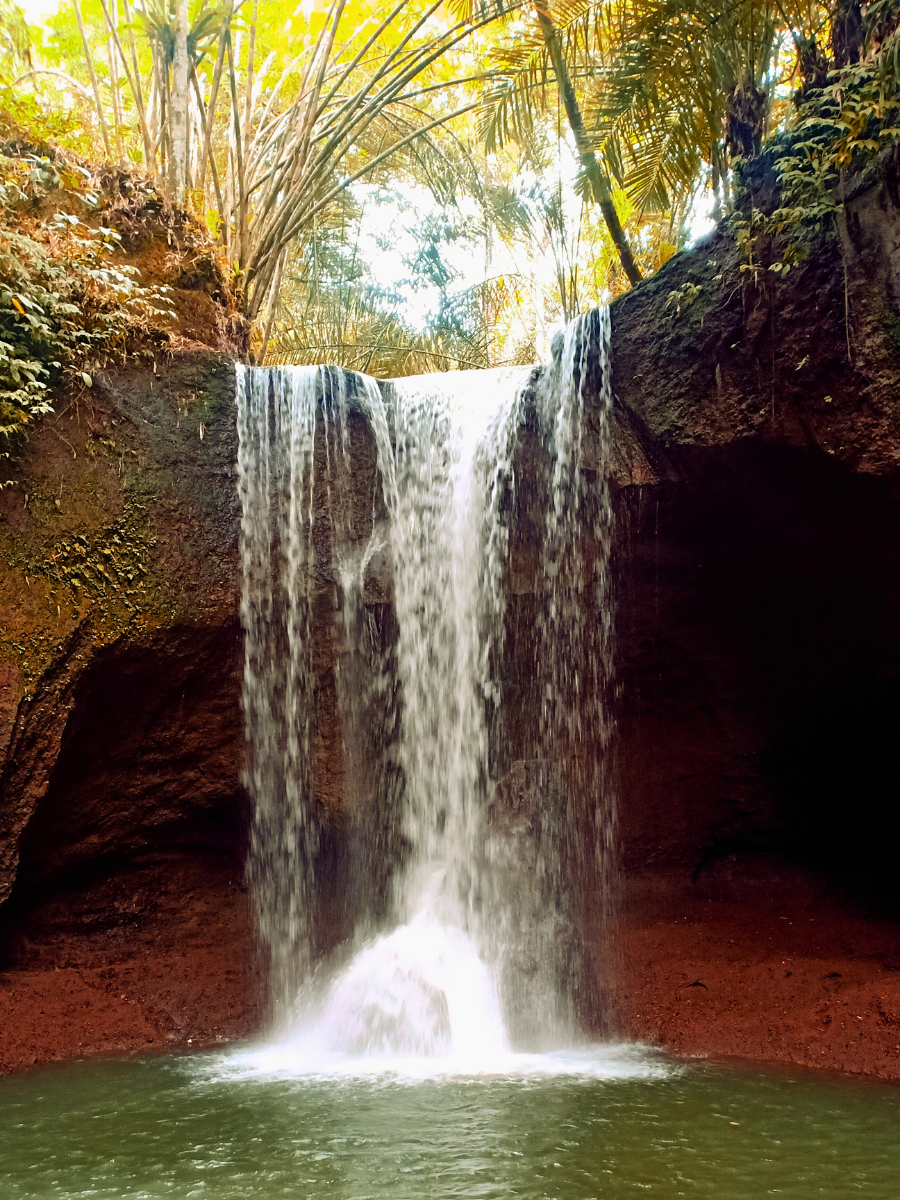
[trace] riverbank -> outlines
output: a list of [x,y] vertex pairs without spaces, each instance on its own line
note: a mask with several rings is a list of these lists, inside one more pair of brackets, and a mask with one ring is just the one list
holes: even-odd
[[772,867],[733,863],[693,885],[671,878],[646,876],[630,881],[622,922],[623,982],[620,1021],[625,1036],[664,1047],[675,1054],[800,1066],[867,1075],[884,1080],[900,1080],[900,927],[847,903],[817,878]]
[[208,856],[148,865],[59,894],[24,914],[15,944],[15,966],[0,972],[0,1075],[42,1063],[87,1057],[187,1051],[238,1040],[252,1034],[259,1025],[259,986],[249,900],[238,869],[224,858]]
[[[639,876],[628,882],[621,926],[622,976],[620,1026],[623,1035],[682,1055],[807,1067],[900,1080],[900,926],[854,909],[815,878],[765,865],[731,863],[721,864],[693,885],[673,876]],[[190,1051],[247,1038],[259,1027],[259,986],[248,897],[231,863],[211,858],[149,866],[108,881],[96,881],[30,912],[19,939],[16,965],[0,973],[0,1075],[41,1063],[85,1057]]]

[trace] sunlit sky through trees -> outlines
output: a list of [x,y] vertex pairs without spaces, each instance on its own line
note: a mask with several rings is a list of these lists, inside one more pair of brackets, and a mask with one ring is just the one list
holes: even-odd
[[[897,133],[889,120],[896,80],[894,0],[878,0],[852,46],[825,5],[744,0],[549,0],[540,7],[515,0],[400,0],[392,10],[371,0],[314,0],[298,5],[271,0],[191,0],[186,11],[174,0],[26,0],[0,0],[0,31],[8,43],[0,75],[14,119],[90,163],[110,162],[144,177],[208,229],[239,307],[251,325],[254,355],[297,362],[330,361],[383,374],[525,363],[542,357],[553,331],[575,315],[634,286],[730,212],[739,165],[775,136],[802,141],[808,93],[846,108],[839,86],[830,101],[828,70],[851,71],[869,106],[845,123],[851,140],[835,162]],[[19,11],[30,24],[30,46],[22,41]],[[799,175],[821,159],[810,150]],[[885,127],[870,137],[870,116]]]

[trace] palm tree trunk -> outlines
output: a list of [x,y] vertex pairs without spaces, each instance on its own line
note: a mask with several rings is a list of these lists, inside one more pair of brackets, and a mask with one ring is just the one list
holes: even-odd
[[632,286],[641,281],[642,275],[635,261],[614,205],[611,184],[589,142],[557,29],[547,9],[539,6],[536,11],[541,31],[555,71],[558,89],[576,145],[581,164],[590,182],[593,195],[599,205],[609,232],[617,250],[624,271]]

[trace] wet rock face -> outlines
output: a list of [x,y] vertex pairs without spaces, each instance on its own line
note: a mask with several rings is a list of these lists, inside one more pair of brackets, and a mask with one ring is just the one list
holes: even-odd
[[[245,741],[241,696],[243,669],[234,365],[222,356],[195,350],[146,372],[99,376],[91,394],[79,398],[35,433],[17,464],[18,483],[0,493],[0,986],[9,1002],[0,1034],[0,1069],[85,1051],[200,1044],[250,1033],[259,1019],[261,988],[245,869],[250,813],[242,781]],[[366,748],[360,748],[349,770],[343,758],[336,683],[338,669],[351,681],[357,668],[341,634],[323,445],[319,445],[312,661],[316,678],[312,773],[324,820],[319,876],[325,882],[321,918],[323,945],[340,940],[352,901],[346,847],[353,805],[367,804]],[[377,518],[374,446],[361,413],[353,412],[348,432],[353,482],[344,556],[362,553]],[[390,641],[390,576],[382,555],[366,570],[364,596],[373,624]],[[28,1016],[33,1003],[44,1007],[49,1021],[43,1033]],[[78,973],[64,980],[57,1000],[51,975],[58,970]],[[62,1028],[69,1008],[80,1013],[71,1037]]]
[[738,446],[730,457],[699,453],[690,482],[629,490],[620,495],[617,645],[621,699],[619,730],[621,817],[627,870],[657,869],[701,877],[730,855],[778,852],[824,870],[895,911],[900,903],[890,849],[900,832],[890,731],[900,717],[900,630],[894,617],[900,588],[900,498],[891,480],[853,475],[827,459],[775,446]]
[[[612,314],[616,434],[613,467],[618,483],[618,656],[621,806],[626,867],[700,873],[724,855],[776,851],[828,871],[888,909],[900,909],[888,847],[899,833],[888,731],[900,716],[900,642],[894,618],[900,587],[897,535],[900,518],[900,445],[897,235],[900,221],[895,180],[889,176],[850,199],[841,233],[784,276],[746,269],[726,235],[718,233],[690,255],[677,256],[653,279],[615,303]],[[763,249],[762,267],[781,252]]]
[[48,786],[20,838],[17,888],[41,888],[100,861],[128,860],[174,848],[185,851],[195,848],[237,857],[243,813],[239,781],[243,750],[243,726],[240,702],[241,633],[235,622],[216,630],[181,627],[159,631],[139,644],[106,647],[99,651],[79,679]]
[[[234,368],[224,357],[197,350],[153,365],[153,370],[96,376],[93,390],[71,398],[33,435],[14,466],[17,484],[0,492],[0,761],[0,963],[7,996],[22,997],[22,1024],[10,1008],[0,1062],[7,1067],[91,1046],[166,1045],[180,1037],[178,1021],[147,1016],[154,1004],[163,1015],[182,994],[185,1021],[201,1036],[229,1036],[255,1013],[251,918],[243,883],[244,803],[239,774],[243,747],[237,546],[239,511],[235,485]],[[63,1001],[54,1002],[40,972],[82,970],[69,1003],[85,1013],[81,1036],[64,1036]],[[205,1020],[197,1007],[197,971],[208,969],[223,945],[242,966],[226,973]],[[26,1020],[29,1004],[47,1006],[48,1028],[42,1043]],[[120,1003],[117,991],[135,970],[144,982],[141,1008],[131,988]]]

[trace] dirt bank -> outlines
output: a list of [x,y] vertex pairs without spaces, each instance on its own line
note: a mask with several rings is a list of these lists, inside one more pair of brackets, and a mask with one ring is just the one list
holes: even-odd
[[821,880],[786,869],[739,863],[739,883],[721,877],[687,887],[677,876],[632,879],[622,923],[623,981],[620,1016],[622,1033],[682,1055],[741,1059],[857,1073],[890,1080],[900,1080],[900,927],[850,903]]
[[69,886],[15,916],[15,965],[0,973],[0,1074],[39,1063],[88,1056],[198,1049],[248,1036],[258,1028],[260,987],[249,904],[240,865],[221,855],[170,855],[168,860],[133,864]]

